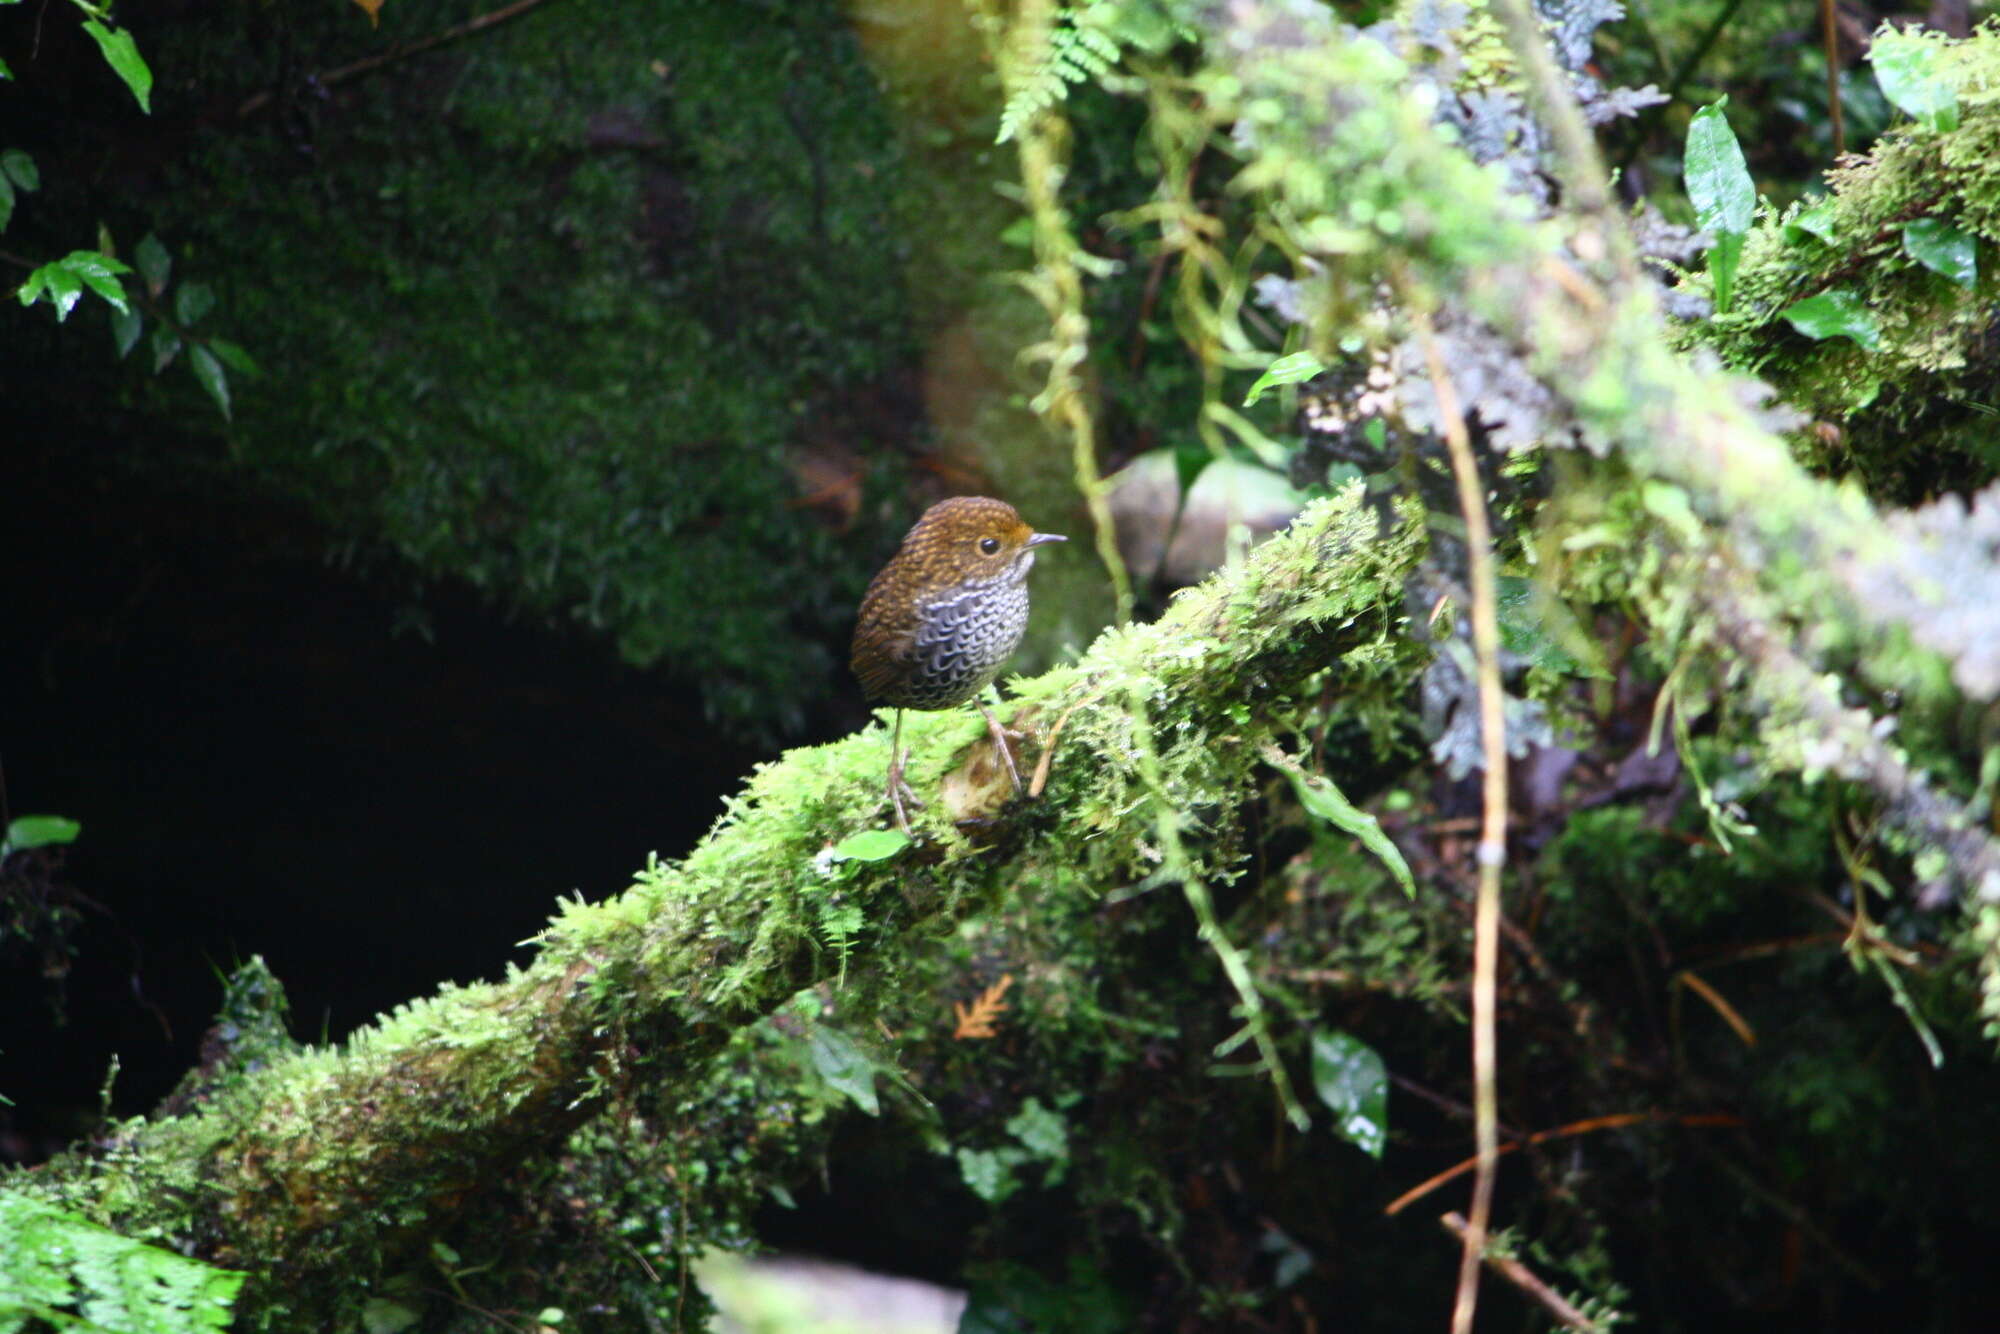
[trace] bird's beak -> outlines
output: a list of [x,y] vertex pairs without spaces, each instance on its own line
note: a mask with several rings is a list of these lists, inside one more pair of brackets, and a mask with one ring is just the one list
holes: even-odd
[[1031,534],[1026,544],[1029,548],[1052,542],[1063,542],[1067,540],[1066,536],[1056,534],[1035,532]]

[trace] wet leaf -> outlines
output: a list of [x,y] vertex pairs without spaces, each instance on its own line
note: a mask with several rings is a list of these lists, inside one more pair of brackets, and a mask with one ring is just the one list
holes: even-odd
[[1800,333],[1818,340],[1846,336],[1870,351],[1880,349],[1879,325],[1858,294],[1848,289],[1832,289],[1793,304],[1783,312],[1784,318]]
[[1936,131],[1956,130],[1959,121],[1957,93],[1940,72],[1941,42],[1931,37],[1886,28],[1876,33],[1868,55],[1883,94],[1902,111]]
[[1380,1158],[1386,1145],[1387,1087],[1386,1067],[1378,1053],[1357,1038],[1341,1031],[1314,1031],[1311,1040],[1312,1079],[1319,1098],[1334,1114],[1334,1131],[1374,1157]]
[[1977,280],[1977,247],[1975,238],[1968,232],[1942,219],[1927,218],[1910,222],[1903,230],[1904,249],[1921,264],[1961,287],[1971,288]]

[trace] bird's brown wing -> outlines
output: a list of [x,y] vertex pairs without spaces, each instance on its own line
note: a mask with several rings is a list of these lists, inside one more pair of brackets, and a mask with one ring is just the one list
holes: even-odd
[[850,666],[861,682],[865,695],[871,699],[886,698],[894,693],[896,685],[907,678],[914,649],[918,622],[913,615],[897,616],[888,613],[883,587],[885,581],[879,574],[864,596],[851,649]]

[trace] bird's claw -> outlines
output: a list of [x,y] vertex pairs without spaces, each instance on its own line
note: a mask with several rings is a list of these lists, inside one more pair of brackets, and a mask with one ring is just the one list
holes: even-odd
[[898,754],[893,758],[889,774],[887,792],[899,829],[908,837],[915,839],[905,808],[912,807],[921,810],[926,805],[910,787],[903,777],[903,755]]

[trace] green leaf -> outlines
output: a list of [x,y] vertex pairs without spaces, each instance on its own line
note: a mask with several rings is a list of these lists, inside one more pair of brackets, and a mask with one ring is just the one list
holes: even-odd
[[1034,1156],[1049,1163],[1044,1184],[1053,1186],[1061,1179],[1069,1159],[1068,1126],[1060,1113],[1041,1104],[1037,1098],[1027,1098],[1018,1113],[1006,1122],[1006,1129]]
[[1795,303],[1783,312],[1783,317],[1799,332],[1818,341],[1844,335],[1870,351],[1879,349],[1879,327],[1873,314],[1867,308],[1858,294],[1848,289],[1831,289]]
[[1927,218],[1910,222],[1903,230],[1903,248],[1921,264],[1961,287],[1972,288],[1977,280],[1977,247],[1975,238],[1968,232],[1942,219]]
[[30,273],[21,290],[20,298],[23,305],[32,305],[37,295],[46,291],[49,301],[56,307],[59,323],[65,319],[80,298],[83,290],[82,279],[61,261],[53,261],[37,268]]
[[122,360],[128,355],[140,336],[143,328],[143,317],[136,308],[129,306],[121,310],[114,309],[111,315],[111,324],[117,356]]
[[[4,60],[0,60],[0,79],[12,80],[13,76],[11,69]],[[0,3],[15,3],[19,0],[0,0]]]
[[1810,236],[1830,245],[1834,242],[1834,203],[1830,198],[1826,198],[1801,211],[1784,225],[1784,234],[1788,240],[1798,241]]
[[126,308],[126,296],[118,275],[130,273],[130,267],[102,252],[78,250],[58,262],[76,275],[83,284],[118,309]]
[[1243,405],[1247,407],[1255,404],[1267,390],[1273,387],[1306,381],[1323,372],[1327,366],[1309,352],[1304,351],[1276,358],[1249,388]]
[[406,1305],[380,1297],[371,1297],[365,1301],[361,1313],[363,1327],[367,1334],[399,1334],[417,1324],[420,1318],[419,1314]]
[[850,836],[834,846],[831,851],[835,859],[871,862],[885,860],[894,856],[910,844],[911,839],[897,830],[877,829],[864,831]]
[[879,1103],[874,1086],[875,1065],[847,1035],[832,1027],[823,1024],[814,1026],[807,1045],[813,1066],[827,1084],[845,1095],[871,1117],[879,1114]]
[[1725,116],[1726,96],[1697,111],[1690,121],[1683,166],[1686,188],[1702,230],[1718,235],[1747,233],[1755,216],[1756,194],[1740,145]]
[[71,843],[78,837],[81,827],[79,821],[59,816],[24,816],[14,819],[7,827],[5,837],[0,843],[7,851],[18,851],[47,845]]
[[1386,1145],[1387,1115],[1387,1070],[1379,1054],[1357,1038],[1344,1032],[1315,1030],[1311,1038],[1311,1063],[1313,1084],[1321,1101],[1334,1113],[1334,1131],[1379,1160]]
[[15,205],[14,187],[4,175],[0,175],[0,231],[4,231],[10,222]]
[[172,262],[170,254],[155,234],[149,233],[135,246],[134,259],[151,295],[157,297],[164,291],[171,272]]
[[1744,233],[1719,233],[1707,254],[1707,266],[1713,282],[1714,298],[1714,313],[1719,315],[1727,312],[1733,300],[1733,280],[1738,268],[1745,239]]
[[38,170],[32,158],[24,150],[10,149],[0,153],[0,171],[21,190],[31,192],[38,190],[40,184]]
[[1534,665],[1566,675],[1609,677],[1604,668],[1588,669],[1556,636],[1563,635],[1575,643],[1585,640],[1565,607],[1553,597],[1545,598],[1537,591],[1534,580],[1516,576],[1503,576],[1496,579],[1498,617],[1502,648],[1527,659]]
[[97,42],[106,61],[132,91],[143,111],[150,115],[149,99],[153,76],[129,32],[120,28],[109,28],[95,19],[86,19],[82,26]]
[[199,343],[190,346],[190,367],[202,386],[216,403],[226,420],[231,419],[231,405],[226,373],[214,353]]
[[1882,92],[1892,103],[1918,121],[1937,131],[1951,131],[1958,127],[1958,98],[1952,84],[1941,75],[1942,40],[1886,27],[1876,33],[1868,54]]
[[218,338],[211,338],[206,341],[210,349],[229,367],[242,373],[253,376],[261,374],[261,368],[243,348],[231,341]]
[[204,283],[183,283],[175,294],[175,317],[184,330],[198,322],[214,305],[213,289]]
[[1415,888],[1412,875],[1400,852],[1382,830],[1375,817],[1352,804],[1331,781],[1321,775],[1307,775],[1296,769],[1287,769],[1287,773],[1302,805],[1310,814],[1331,824],[1356,838],[1394,874],[1408,897],[1414,897]]
[[172,329],[163,326],[155,330],[150,340],[154,364],[153,368],[156,375],[161,372],[171,363],[182,347],[181,339]]
[[1684,156],[1684,178],[1687,192],[1696,210],[1698,225],[1715,239],[1706,260],[1714,285],[1715,314],[1729,310],[1744,238],[1755,216],[1756,194],[1741,148],[1725,116],[1726,96],[1696,112],[1690,122]]
[[959,1148],[956,1152],[963,1180],[974,1193],[990,1204],[998,1204],[1017,1191],[1021,1184],[1012,1169],[1028,1157],[1023,1151],[1009,1148],[988,1151]]

